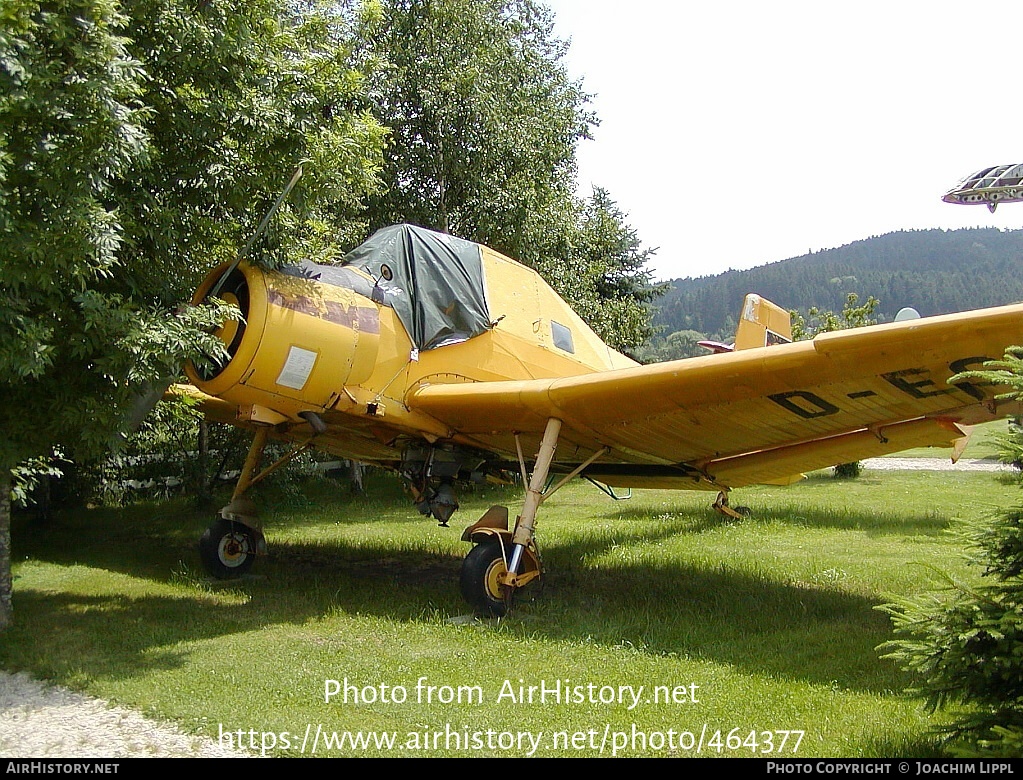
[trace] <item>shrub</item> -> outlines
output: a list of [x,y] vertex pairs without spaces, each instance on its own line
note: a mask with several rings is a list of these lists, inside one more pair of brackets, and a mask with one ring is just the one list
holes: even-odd
[[855,462],[845,463],[834,466],[833,471],[833,477],[841,479],[851,479],[859,477],[861,470],[861,463],[857,461]]

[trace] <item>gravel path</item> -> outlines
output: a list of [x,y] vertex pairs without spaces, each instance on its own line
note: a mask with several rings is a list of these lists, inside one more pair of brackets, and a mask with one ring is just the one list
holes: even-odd
[[[147,719],[135,712],[111,706],[106,702],[53,686],[45,686],[22,673],[14,674],[0,672],[0,758],[67,758],[190,757],[247,757],[244,753],[223,749],[215,741],[186,734],[175,727]],[[888,470],[919,470],[1002,471],[1010,468],[994,460],[964,459],[955,464],[944,458],[878,458],[861,461],[865,469]]]
[[45,686],[23,673],[13,674],[0,672],[0,758],[115,758],[148,757],[246,757],[243,753],[222,749],[215,741],[183,733],[175,727],[145,718],[133,711],[111,706],[106,702],[53,686]]
[[866,469],[887,470],[921,470],[950,471],[1010,471],[1011,467],[998,461],[989,459],[961,459],[954,465],[948,458],[910,458],[889,457],[885,458],[874,458],[861,461],[861,465]]

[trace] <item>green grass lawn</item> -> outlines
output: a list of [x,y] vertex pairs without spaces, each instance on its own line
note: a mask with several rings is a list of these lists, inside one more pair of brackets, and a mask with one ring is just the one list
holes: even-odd
[[[259,561],[249,578],[228,585],[212,584],[201,574],[194,543],[210,518],[181,501],[69,512],[42,526],[23,516],[15,519],[15,626],[0,642],[0,665],[91,693],[215,738],[225,731],[266,746],[275,755],[326,755],[621,755],[837,757],[939,755],[940,747],[929,731],[940,722],[902,692],[911,681],[875,649],[892,636],[889,619],[875,608],[892,597],[933,588],[941,571],[972,578],[948,529],[960,518],[976,517],[1020,501],[1017,483],[987,473],[875,472],[847,482],[817,474],[797,486],[739,490],[732,502],[750,505],[754,514],[739,522],[725,522],[710,509],[710,493],[639,491],[631,501],[614,502],[585,484],[573,484],[552,497],[541,510],[538,532],[547,576],[503,621],[472,621],[458,593],[458,566],[468,548],[459,532],[494,502],[516,507],[517,494],[509,490],[464,495],[452,529],[419,517],[387,476],[369,481],[370,499],[350,499],[339,489],[316,483],[301,506],[263,496],[270,559]],[[324,745],[342,732],[395,736],[395,747]],[[569,698],[528,701],[528,688],[568,690]],[[341,690],[327,702],[324,688],[334,679]]]

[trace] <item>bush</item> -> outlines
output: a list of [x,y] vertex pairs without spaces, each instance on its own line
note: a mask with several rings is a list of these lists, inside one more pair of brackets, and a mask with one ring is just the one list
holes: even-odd
[[833,467],[833,477],[841,479],[853,479],[859,477],[861,472],[861,465],[859,461],[847,463],[839,464]]

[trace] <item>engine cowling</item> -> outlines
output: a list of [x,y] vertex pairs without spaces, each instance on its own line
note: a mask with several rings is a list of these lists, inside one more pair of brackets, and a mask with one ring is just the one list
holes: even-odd
[[[229,358],[216,368],[201,372],[191,365],[185,368],[190,380],[203,392],[240,405],[257,404],[294,419],[298,412],[332,407],[346,384],[356,384],[367,379],[375,366],[379,344],[380,320],[378,304],[355,290],[298,274],[265,270],[243,263],[228,274],[217,296],[241,309],[242,319],[227,322],[217,331],[227,348]],[[200,286],[192,300],[196,303],[204,301],[229,267],[227,263],[211,272]],[[362,280],[369,289],[373,280]]]

